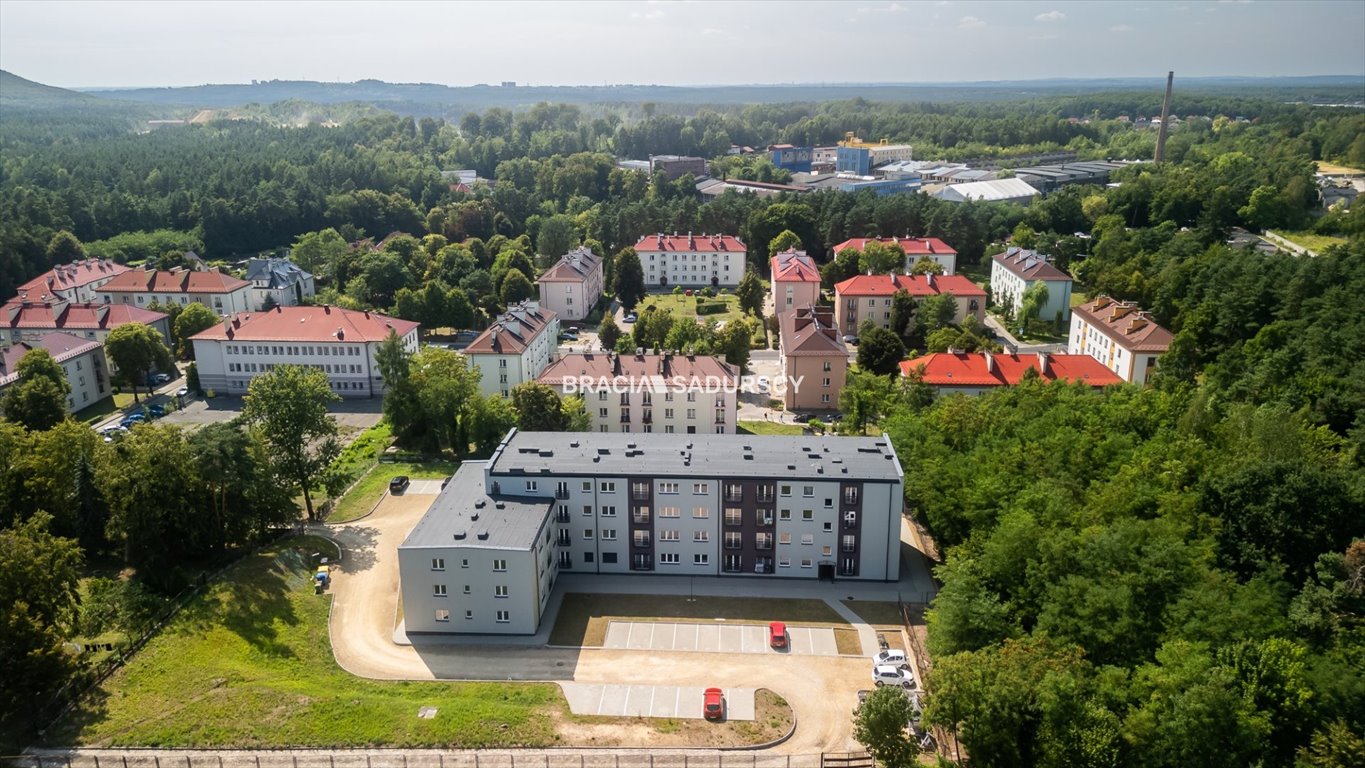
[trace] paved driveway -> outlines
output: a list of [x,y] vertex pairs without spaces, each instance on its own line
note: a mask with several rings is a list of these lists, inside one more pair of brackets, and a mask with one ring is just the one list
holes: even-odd
[[692,651],[722,653],[816,655],[839,656],[833,628],[788,627],[790,649],[786,652],[775,650],[768,646],[767,626],[761,625],[642,622],[611,621],[602,647],[614,649],[668,651]]
[[[703,702],[705,686],[632,685],[573,683],[561,683],[571,711],[578,715],[703,719]],[[755,688],[725,688],[725,719],[753,721],[755,717]]]
[[409,487],[403,491],[402,495],[436,495],[440,493],[443,480],[432,479],[424,480],[415,479],[410,481]]

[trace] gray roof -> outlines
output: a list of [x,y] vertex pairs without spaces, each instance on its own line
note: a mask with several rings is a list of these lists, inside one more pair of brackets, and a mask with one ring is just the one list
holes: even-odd
[[900,481],[903,473],[887,438],[811,436],[768,436],[712,434],[523,432],[512,430],[492,456],[490,472],[495,476],[610,476],[750,478],[759,477]]
[[246,280],[253,282],[260,280],[268,280],[268,288],[274,289],[291,287],[296,283],[311,276],[290,260],[281,258],[251,258],[248,263]]
[[465,461],[402,544],[403,547],[463,547],[485,549],[529,549],[542,529],[554,499],[499,495],[491,498],[485,491],[485,461]]

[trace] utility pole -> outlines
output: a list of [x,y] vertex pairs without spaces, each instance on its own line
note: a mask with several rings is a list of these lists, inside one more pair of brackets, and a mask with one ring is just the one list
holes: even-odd
[[1165,94],[1162,107],[1161,122],[1158,132],[1154,161],[1159,164],[1165,161],[1165,144],[1168,133],[1170,106],[1174,72],[1168,71]]

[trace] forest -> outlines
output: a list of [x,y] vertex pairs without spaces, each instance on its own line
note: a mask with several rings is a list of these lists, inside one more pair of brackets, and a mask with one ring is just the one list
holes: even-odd
[[[125,116],[85,109],[60,122],[41,110],[0,122],[0,295],[54,264],[84,254],[152,264],[192,249],[222,263],[283,248],[321,280],[319,300],[392,312],[430,326],[479,327],[507,303],[529,295],[537,271],[579,242],[609,256],[609,283],[641,235],[664,230],[737,233],[759,269],[775,244],[805,247],[831,282],[862,265],[831,258],[830,247],[852,236],[939,236],[956,248],[968,273],[1008,240],[1041,249],[1076,277],[1078,291],[1137,301],[1175,334],[1152,387],[1091,390],[1034,382],[978,398],[934,397],[913,381],[857,370],[840,399],[848,430],[877,426],[892,438],[906,471],[906,504],[945,552],[927,622],[933,662],[925,719],[957,734],[973,766],[1349,766],[1365,762],[1365,311],[1365,205],[1323,212],[1318,206],[1313,161],[1365,166],[1365,117],[1359,112],[1216,93],[1181,96],[1165,164],[1138,163],[1115,174],[1116,187],[1070,187],[1024,206],[946,203],[926,196],[819,193],[762,198],[732,192],[701,203],[688,176],[673,182],[616,167],[615,158],[698,152],[727,174],[773,174],[763,158],[725,158],[731,144],[830,143],[847,132],[915,144],[917,158],[997,158],[1063,148],[1085,157],[1150,158],[1154,137],[1114,118],[1154,112],[1153,97],[1126,92],[1017,102],[761,104],[690,111],[588,109],[566,104],[467,113],[457,122],[379,114],[324,128],[232,120],[136,135]],[[87,546],[136,567],[208,555],[251,538],[293,512],[279,496],[237,481],[269,463],[260,436],[230,428],[187,435],[140,428],[118,452],[105,451],[86,427],[67,421],[42,429],[0,424],[0,504],[6,511],[0,558],[43,552],[62,562],[24,574],[56,609],[27,604],[6,618],[40,648],[80,618],[65,582]],[[517,407],[479,402],[457,356],[428,351],[385,360],[398,394],[384,405],[394,423],[426,426],[408,437],[437,448],[486,444],[519,418]],[[1232,227],[1305,229],[1341,240],[1312,258],[1228,246]],[[581,415],[549,408],[544,391],[522,391],[522,412],[543,414],[536,426],[567,427]],[[699,343],[696,335],[644,324],[631,336],[667,346]],[[448,169],[473,169],[491,182],[462,192],[440,177]],[[221,473],[156,459],[167,455],[205,456]],[[228,493],[240,515],[194,517]],[[147,530],[177,539],[169,553],[146,547]]]

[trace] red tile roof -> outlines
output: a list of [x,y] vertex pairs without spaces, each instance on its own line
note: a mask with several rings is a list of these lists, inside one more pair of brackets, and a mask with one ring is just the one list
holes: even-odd
[[46,303],[13,301],[0,308],[0,328],[25,329],[86,329],[107,330],[132,322],[153,323],[168,318],[166,314],[122,304],[59,302]]
[[808,282],[819,283],[821,278],[817,267],[813,258],[803,251],[788,250],[777,254],[771,260],[771,272],[773,281],[798,282]]
[[573,250],[561,257],[559,261],[540,276],[536,282],[580,282],[585,281],[589,274],[600,267],[602,259],[587,248],[581,247]]
[[527,300],[508,307],[508,312],[501,315],[466,347],[461,351],[465,354],[519,354],[525,351],[534,339],[551,326],[557,316],[555,312],[541,307],[537,301]]
[[832,308],[806,306],[779,314],[780,348],[784,356],[810,356],[825,357],[834,356],[846,359],[848,354],[834,321]]
[[853,238],[834,246],[833,251],[836,255],[847,248],[864,249],[869,242],[875,241],[887,245],[899,245],[908,256],[923,256],[951,254],[956,255],[957,251],[938,238],[909,238],[883,237],[881,238]]
[[57,290],[67,291],[103,279],[110,278],[129,271],[130,267],[105,259],[84,259],[64,265],[59,265],[19,286],[17,291],[19,300],[40,300],[54,295]]
[[1013,273],[1026,280],[1063,281],[1072,281],[1071,277],[1047,261],[1046,257],[1032,250],[1010,247],[1005,252],[993,255],[992,259]]
[[565,355],[545,369],[537,379],[540,383],[560,387],[565,381],[587,376],[597,380],[621,376],[632,382],[662,377],[658,384],[665,385],[674,377],[681,377],[688,382],[696,379],[704,383],[709,376],[718,379],[724,384],[732,385],[738,381],[739,369],[720,358],[710,356],[663,354],[618,355],[613,353],[573,353]]
[[728,235],[706,235],[678,234],[671,235],[659,234],[643,236],[634,246],[636,252],[663,251],[692,252],[746,252],[746,246],[738,238]]
[[79,338],[66,333],[55,332],[44,336],[35,344],[23,342],[17,343],[0,353],[0,382],[12,375],[17,377],[16,367],[25,354],[36,348],[45,349],[59,364],[102,347],[102,342]]
[[905,290],[912,296],[932,296],[946,293],[958,297],[984,298],[987,292],[962,275],[858,275],[835,285],[836,295],[841,298],[847,296],[891,296],[899,290]]
[[1014,385],[1019,383],[1028,369],[1036,370],[1044,381],[1082,382],[1097,387],[1122,383],[1122,379],[1089,355],[1053,354],[933,353],[900,363],[902,375],[908,376],[912,371],[920,370],[924,383],[934,386],[952,386],[973,387]]
[[230,293],[249,286],[248,282],[217,271],[163,270],[150,270],[138,269],[122,273],[100,288],[99,292],[164,293]]
[[418,323],[394,318],[377,313],[322,306],[290,306],[259,312],[240,312],[191,337],[196,340],[277,341],[316,342],[382,342],[392,330],[401,338],[418,327]]
[[1072,312],[1126,349],[1136,352],[1163,353],[1168,349],[1172,340],[1172,333],[1156,324],[1149,314],[1139,309],[1134,302],[1117,302],[1107,296],[1100,296],[1090,302],[1073,308]]

